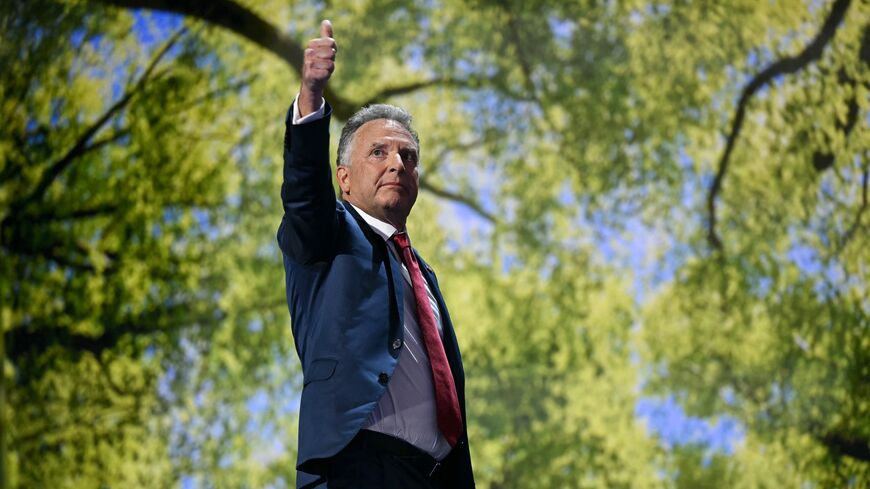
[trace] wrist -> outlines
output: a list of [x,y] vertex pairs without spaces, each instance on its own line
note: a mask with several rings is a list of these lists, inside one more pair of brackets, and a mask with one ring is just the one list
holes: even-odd
[[302,85],[297,101],[298,107],[297,107],[300,118],[319,110],[322,105],[323,99],[323,94],[322,90],[313,90]]

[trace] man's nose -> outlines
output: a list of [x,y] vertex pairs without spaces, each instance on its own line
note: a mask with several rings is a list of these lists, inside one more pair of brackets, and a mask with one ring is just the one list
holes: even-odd
[[398,152],[391,155],[388,159],[389,171],[393,171],[401,173],[405,171],[405,167],[403,159],[401,155]]

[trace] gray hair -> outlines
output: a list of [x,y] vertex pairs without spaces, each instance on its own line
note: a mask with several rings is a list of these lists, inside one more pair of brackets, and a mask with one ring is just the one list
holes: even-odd
[[337,166],[350,166],[351,149],[356,131],[362,126],[368,122],[380,119],[392,120],[397,122],[403,126],[411,135],[417,147],[418,157],[419,159],[420,146],[419,137],[415,130],[411,128],[412,117],[407,111],[399,107],[385,104],[374,104],[362,108],[353,115],[347,122],[342,130],[338,145]]

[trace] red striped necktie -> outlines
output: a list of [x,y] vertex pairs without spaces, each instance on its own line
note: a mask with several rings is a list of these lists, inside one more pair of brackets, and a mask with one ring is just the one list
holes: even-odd
[[411,249],[410,242],[407,233],[395,233],[391,238],[401,251],[401,256],[410,276],[416,304],[417,316],[430,364],[434,385],[438,426],[450,445],[455,446],[463,432],[461,415],[456,388],[430,303],[425,284],[419,265]]

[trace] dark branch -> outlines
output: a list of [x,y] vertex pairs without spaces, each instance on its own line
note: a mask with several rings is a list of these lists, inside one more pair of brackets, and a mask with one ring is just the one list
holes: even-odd
[[178,113],[183,112],[197,106],[202,103],[210,101],[220,97],[228,93],[235,93],[247,87],[259,77],[255,74],[238,81],[210,91],[204,94],[192,99],[181,106],[177,111]]
[[[291,38],[280,31],[273,25],[249,9],[231,0],[97,0],[103,3],[124,8],[141,8],[174,13],[202,20],[229,30],[256,44],[279,57],[301,77],[301,69],[305,50]],[[345,120],[351,116],[357,106],[335,93],[331,87],[327,85],[324,96],[329,100],[336,118]]]
[[492,223],[496,223],[497,219],[493,214],[487,211],[477,202],[467,197],[444,189],[433,185],[424,179],[420,181],[420,188],[429,192],[439,197],[460,203],[471,209],[481,217]]
[[[842,132],[845,137],[849,137],[858,120],[859,111],[860,107],[857,99],[857,95],[850,98],[847,104],[847,117],[845,123],[837,119],[836,128]],[[829,151],[814,151],[812,158],[812,163],[814,168],[820,172],[824,171],[832,167],[835,161],[835,156],[833,152]]]
[[130,128],[123,128],[125,129],[118,130],[111,134],[103,138],[96,140],[91,144],[84,148],[79,156],[80,156],[99,149],[107,145],[114,143],[130,134]]
[[[67,327],[58,325],[54,317],[45,322],[13,325],[12,329],[5,332],[7,356],[15,365],[22,366],[28,361],[35,361],[44,353],[59,346],[65,354],[77,357],[82,354],[88,353],[99,359],[104,352],[112,350],[125,339],[139,337],[155,337],[155,335],[175,334],[194,325],[204,326],[204,329],[212,329],[226,319],[228,313],[209,300],[192,300],[171,305],[159,304],[137,316],[102,321],[105,327],[103,333],[91,336],[74,332]],[[261,313],[267,310],[286,307],[284,299],[279,298],[275,300],[268,299],[258,300],[234,309],[236,314]],[[18,371],[24,375],[38,375],[39,366],[34,371],[24,372],[25,367]]]
[[870,462],[870,440],[856,436],[851,436],[834,433],[827,433],[817,439],[832,452],[841,455],[845,455],[855,459],[866,463]]
[[65,250],[58,246],[53,246],[37,250],[10,248],[22,255],[38,256],[55,263],[60,266],[83,272],[91,273],[95,272],[95,268],[90,262],[83,258],[78,261],[73,258],[72,254],[61,252]]
[[547,109],[551,104],[540,94],[534,82],[533,75],[533,69],[529,59],[534,57],[527,53],[526,46],[530,45],[522,37],[520,22],[516,17],[513,11],[508,7],[503,5],[505,14],[507,15],[509,40],[513,44],[523,76],[525,88],[527,92],[526,99],[535,103],[541,112],[543,121],[546,125],[546,129],[553,133],[559,133],[561,132],[551,118]]
[[23,215],[10,221],[10,224],[19,224],[23,223],[31,225],[42,223],[64,221],[73,221],[111,215],[118,211],[119,206],[115,204],[103,204],[90,207],[81,208],[72,210],[61,210],[58,212],[52,212]]
[[507,32],[511,42],[516,52],[517,57],[523,76],[525,88],[531,97],[543,106],[536,96],[537,91],[533,81],[532,73],[532,69],[525,52],[526,43],[522,40],[517,20],[514,15],[509,6],[503,5],[505,15],[507,16],[508,27]]
[[722,243],[716,231],[716,200],[722,186],[725,175],[728,169],[731,154],[741,130],[749,101],[758,91],[778,76],[794,73],[802,69],[812,62],[820,58],[826,45],[830,42],[850,5],[851,0],[835,0],[830,12],[817,36],[810,42],[800,54],[775,61],[752,79],[743,90],[740,98],[730,132],[727,137],[725,150],[719,162],[717,173],[709,190],[707,202],[708,214],[708,240],[715,249],[722,251]]
[[[847,113],[845,121],[841,121],[838,117],[835,123],[836,129],[843,134],[845,138],[848,138],[857,124],[859,118],[860,108],[858,97],[859,90],[855,90],[859,83],[842,67],[838,73],[838,82],[851,88],[852,95],[847,102]],[[815,169],[820,172],[828,169],[832,167],[835,161],[835,156],[831,150],[814,152],[812,162]],[[870,67],[870,23],[864,27],[861,44],[859,50],[859,60],[868,67]],[[870,83],[864,82],[864,87],[870,88]]]
[[23,165],[21,161],[14,157],[15,153],[10,153],[5,167],[0,170],[0,184],[10,181],[20,176],[25,168],[33,167],[35,164],[28,154],[26,138],[27,137],[12,131],[12,137],[15,142],[18,149],[18,153],[23,161]]
[[402,95],[434,86],[472,87],[477,86],[472,81],[463,79],[447,78],[433,78],[435,79],[424,80],[413,82],[407,84],[384,88],[364,101],[358,106],[365,106],[382,102],[391,97]]
[[[17,365],[24,358],[35,358],[52,347],[60,346],[66,351],[75,354],[89,352],[97,357],[104,351],[113,348],[124,338],[130,336],[145,336],[163,332],[171,332],[196,323],[214,324],[224,318],[225,312],[212,307],[196,307],[203,304],[182,303],[170,306],[163,304],[141,315],[105,325],[105,330],[102,334],[94,336],[76,333],[65,327],[54,324],[24,325],[15,326],[12,330],[6,332],[7,357]],[[203,311],[195,312],[196,308]]]

